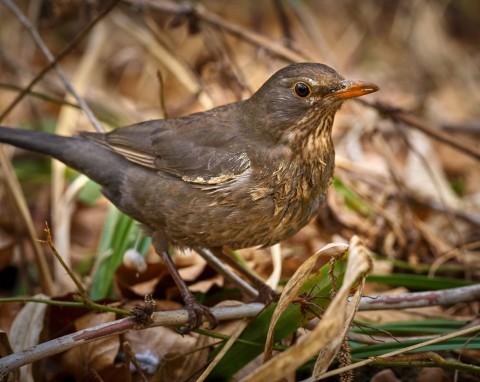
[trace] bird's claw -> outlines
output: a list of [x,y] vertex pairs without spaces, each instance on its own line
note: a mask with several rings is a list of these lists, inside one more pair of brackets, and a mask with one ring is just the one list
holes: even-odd
[[188,320],[186,325],[184,325],[177,329],[178,332],[182,334],[187,334],[192,331],[200,327],[204,320],[209,323],[209,329],[214,329],[218,325],[218,321],[209,308],[205,306],[200,304],[192,297],[191,299],[186,299],[185,304],[185,308],[188,313]]

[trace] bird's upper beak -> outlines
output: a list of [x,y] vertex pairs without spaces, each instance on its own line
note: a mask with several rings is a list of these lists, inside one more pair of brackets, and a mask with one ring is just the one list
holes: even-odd
[[372,83],[362,81],[358,81],[344,80],[340,89],[336,90],[328,95],[341,99],[347,99],[361,96],[369,94],[375,92],[379,90],[378,86]]

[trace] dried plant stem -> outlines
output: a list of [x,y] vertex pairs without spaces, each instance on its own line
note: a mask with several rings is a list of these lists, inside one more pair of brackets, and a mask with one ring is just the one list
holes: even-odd
[[47,243],[50,247],[54,255],[63,268],[67,273],[76,286],[81,299],[83,307],[87,307],[97,311],[108,311],[124,315],[130,315],[131,313],[125,310],[108,307],[96,303],[91,300],[83,286],[80,281],[69,267],[65,262],[63,258],[58,252],[54,244],[50,229],[47,223],[45,225],[45,231],[47,235]]
[[435,353],[431,352],[429,352],[420,355],[424,356],[428,356],[429,360],[421,359],[417,359],[420,357],[397,357],[400,359],[394,359],[391,361],[385,361],[381,360],[377,361],[375,357],[372,365],[384,367],[403,367],[410,368],[415,367],[419,368],[438,367],[444,370],[458,371],[459,370],[469,372],[480,373],[480,366],[450,360],[446,360]]
[[[42,100],[48,102],[59,105],[69,106],[80,110],[80,106],[76,103],[70,102],[62,98],[57,97],[57,96],[41,92],[33,91],[27,91],[28,95]],[[0,82],[0,88],[8,90],[15,92],[23,92],[24,88],[13,84]]]
[[45,224],[45,228],[44,230],[47,235],[47,243],[50,247],[53,253],[57,260],[70,277],[73,282],[74,282],[81,297],[84,302],[91,301],[86,291],[80,281],[64,261],[61,255],[57,251],[53,241],[50,229],[47,222]]
[[440,336],[434,339],[410,346],[385,354],[380,357],[370,358],[353,364],[346,367],[336,369],[325,373],[319,376],[315,379],[310,378],[301,382],[312,382],[317,380],[321,380],[332,376],[340,374],[346,371],[356,369],[365,366],[374,362],[380,362],[382,359],[395,356],[401,354],[434,344],[439,343],[452,338],[464,336],[473,333],[480,331],[480,325],[476,325],[476,326],[461,330],[450,333],[446,335]]
[[[0,359],[0,377],[14,369],[80,345],[112,335],[117,335],[129,331],[137,329],[135,317],[130,317],[93,327],[55,339]],[[456,288],[443,291],[413,293],[404,295],[382,296],[375,299],[368,297],[363,297],[358,310],[389,309],[397,309],[411,307],[451,304],[455,302],[479,300],[480,286],[476,286]],[[231,307],[223,307],[211,308],[218,321],[253,317],[263,309],[265,305],[258,303],[253,303]],[[150,323],[145,327],[180,325],[187,323],[188,314],[184,309],[175,311],[159,312],[153,313]],[[432,340],[385,355],[392,356],[451,338],[468,334],[480,330],[480,325],[456,332],[442,337],[438,337]],[[73,307],[84,307],[84,303],[64,302],[29,298],[28,301]],[[93,303],[90,307],[97,310],[110,310],[115,308],[108,307]],[[364,366],[374,360],[367,360],[351,365],[352,368]],[[2,299],[1,302],[25,301],[22,299]],[[321,376],[323,377],[334,375],[330,372]],[[345,370],[337,369],[336,374]],[[460,300],[466,295],[468,299]],[[374,359],[379,362],[382,357]]]
[[[0,359],[0,380],[11,371],[17,368],[87,343],[114,335],[118,335],[124,333],[134,330],[140,330],[152,327],[163,326],[183,325],[187,323],[188,318],[188,314],[186,310],[176,310],[176,311],[154,312],[148,325],[139,327],[135,317],[129,317],[85,329],[32,347],[21,352],[9,355]],[[245,318],[246,317],[254,317],[264,308],[264,304],[258,303],[252,303],[228,307],[215,307],[211,309],[212,312],[219,321]]]
[[419,292],[371,297],[363,297],[359,306],[359,311],[382,310],[413,308],[432,306],[435,305],[449,305],[464,302],[471,302],[480,300],[480,284],[468,286],[434,291]]
[[125,316],[129,316],[133,314],[126,310],[115,308],[111,306],[98,304],[93,302],[89,303],[72,301],[62,301],[47,299],[32,297],[11,297],[7,298],[0,298],[0,303],[10,303],[17,302],[26,303],[30,302],[39,303],[47,305],[56,306],[66,308],[86,308],[91,309],[97,312],[109,312]]
[[313,59],[306,52],[298,53],[279,43],[272,41],[272,39],[256,33],[229,21],[208,10],[200,4],[196,3],[185,2],[179,3],[168,1],[136,0],[129,0],[130,3],[146,5],[152,9],[162,12],[178,15],[184,15],[198,18],[213,27],[221,29],[228,33],[241,39],[253,45],[266,50],[270,53],[289,62],[313,61]]
[[362,100],[358,100],[356,101],[376,109],[382,114],[392,119],[392,120],[402,122],[408,126],[413,127],[421,131],[430,137],[466,154],[477,160],[480,160],[480,150],[476,147],[466,142],[463,142],[459,140],[452,135],[444,132],[440,128],[433,126],[424,120],[410,113],[386,104],[378,102],[374,102],[374,103]]
[[209,265],[217,271],[217,272],[230,280],[241,289],[244,293],[253,298],[257,298],[258,294],[257,290],[250,285],[239,276],[224,265],[210,250],[203,248],[196,248],[195,251],[206,260]]
[[[12,167],[5,154],[4,149],[0,146],[0,162],[6,174],[7,185],[13,196],[29,234],[30,240],[33,246],[39,271],[40,282],[42,289],[47,295],[54,295],[54,289],[53,280],[41,247],[35,238],[36,236],[31,217],[29,216],[28,209],[19,184],[16,178]],[[44,53],[48,52],[50,64],[45,67],[15,98],[12,102],[0,115],[0,122],[4,119],[23,98],[23,97],[29,93],[35,84],[39,82],[48,71],[56,66],[59,60],[66,56],[87,34],[94,25],[107,14],[116,4],[120,0],[115,0],[88,25],[73,41],[56,56],[58,57],[53,57],[47,49]],[[38,33],[29,21],[12,1],[8,0],[2,0],[4,5],[10,10],[29,31],[34,39],[40,47],[45,47]],[[82,103],[79,100],[81,108]]]
[[200,376],[197,380],[197,382],[202,382],[206,380],[212,371],[215,367],[221,360],[224,356],[236,342],[247,326],[251,320],[243,319],[239,324],[221,350],[215,357],[212,361]]
[[4,172],[4,177],[8,189],[12,196],[17,209],[26,228],[34,251],[35,259],[38,268],[40,285],[44,293],[51,296],[54,294],[54,285],[52,275],[49,268],[42,248],[36,238],[35,228],[19,183],[12,165],[8,159],[5,152],[4,147],[0,144],[0,165]]
[[[79,95],[58,64],[60,58],[64,57],[71,49],[74,46],[80,41],[90,29],[113,8],[119,0],[115,0],[88,25],[67,47],[56,57],[52,54],[35,28],[25,15],[21,11],[11,0],[2,0],[4,4],[18,19],[31,35],[34,41],[50,63],[47,70],[54,68],[64,84],[66,88],[75,98],[97,131],[104,131],[103,127],[98,121],[91,110],[88,106],[83,98]],[[32,83],[24,89],[26,90],[24,92],[20,93],[11,105],[0,117],[0,122],[4,117],[23,96],[31,89]]]

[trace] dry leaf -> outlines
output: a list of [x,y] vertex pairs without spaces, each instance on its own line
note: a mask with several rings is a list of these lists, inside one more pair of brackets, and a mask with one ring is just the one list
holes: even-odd
[[337,254],[344,251],[349,247],[342,243],[332,243],[323,247],[304,262],[286,284],[284,288],[272,317],[267,335],[264,353],[264,362],[270,359],[272,355],[274,329],[278,320],[283,313],[298,295],[298,293],[305,281],[309,276],[319,257],[327,254],[331,255],[333,250]]
[[[318,325],[301,343],[294,345],[267,362],[252,374],[244,379],[245,382],[259,382],[267,379],[271,381],[280,380],[287,374],[295,370],[313,356],[320,353],[327,360],[316,367],[317,375],[322,371],[328,360],[333,360],[337,351],[337,346],[333,342],[342,340],[355,310],[355,304],[358,304],[364,279],[371,267],[371,260],[356,236],[351,239],[351,246],[354,250],[350,253],[343,284],[324,314],[322,319]],[[362,279],[353,301],[347,304],[347,299],[351,289],[357,282],[360,276]],[[351,310],[347,310],[348,305],[352,306]]]
[[[322,325],[328,325],[328,320],[330,319],[340,323],[342,328],[335,335],[332,341],[328,342],[321,349],[319,353],[314,367],[313,376],[315,378],[326,371],[336,355],[349,328],[356,312],[362,296],[366,276],[372,267],[372,262],[365,248],[357,236],[355,236],[350,240],[349,257],[344,282],[341,288],[333,300],[326,313],[318,326],[312,331],[311,336],[322,334]],[[346,300],[350,292],[350,289],[358,279],[358,277],[362,277],[360,284],[351,300],[345,305]],[[332,313],[327,317],[328,310]]]
[[[117,336],[113,336],[102,339],[71,349],[62,356],[62,362],[65,368],[79,379],[89,375],[92,371],[99,372],[108,367],[112,366],[120,345],[119,340]],[[115,313],[107,312],[109,313],[90,313],[83,316],[75,321],[75,328],[77,331],[115,320]]]
[[[39,343],[40,335],[44,327],[44,319],[48,306],[48,305],[39,303],[29,302],[24,307],[18,314],[12,324],[9,334],[11,345],[16,353],[29,348]],[[32,369],[32,365],[30,364],[20,368],[20,380],[27,382],[33,381]],[[37,295],[33,297],[49,300],[49,297],[44,295]]]

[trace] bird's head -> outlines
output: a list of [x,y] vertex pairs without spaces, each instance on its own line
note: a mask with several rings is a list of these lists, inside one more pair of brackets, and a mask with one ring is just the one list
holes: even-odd
[[278,142],[282,142],[291,146],[295,145],[299,146],[310,144],[309,141],[318,139],[323,135],[329,137],[335,113],[346,99],[353,98],[374,92],[380,89],[375,85],[367,82],[346,80],[334,70],[326,65],[314,63],[300,63],[287,66],[274,74],[249,100],[250,110],[256,110],[250,116],[258,119],[253,123],[258,133],[265,134],[272,137]]

